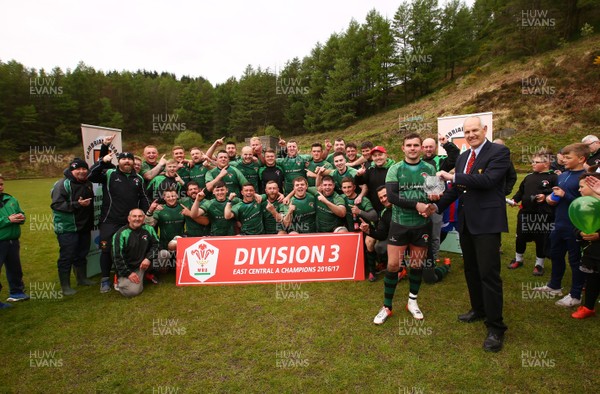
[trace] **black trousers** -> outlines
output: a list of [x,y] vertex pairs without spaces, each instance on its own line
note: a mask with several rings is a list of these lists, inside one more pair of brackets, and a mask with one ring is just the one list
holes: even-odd
[[464,260],[464,270],[472,309],[477,313],[486,315],[485,324],[490,332],[501,335],[507,328],[503,321],[503,296],[502,281],[500,275],[501,266],[499,248],[500,250],[501,237],[500,233],[474,235],[470,234],[466,225],[460,235],[460,243]]

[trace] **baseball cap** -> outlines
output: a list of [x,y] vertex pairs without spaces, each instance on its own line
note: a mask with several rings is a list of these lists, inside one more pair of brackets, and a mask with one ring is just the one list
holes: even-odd
[[382,146],[376,146],[370,150],[372,155],[374,152],[379,152],[387,154],[387,153],[386,149]]
[[89,166],[88,165],[85,161],[80,158],[77,158],[77,157],[73,159],[69,165],[69,170],[72,171],[78,168],[84,168],[89,170]]
[[117,155],[118,160],[128,158],[132,160],[134,160],[134,154],[130,152],[122,152]]

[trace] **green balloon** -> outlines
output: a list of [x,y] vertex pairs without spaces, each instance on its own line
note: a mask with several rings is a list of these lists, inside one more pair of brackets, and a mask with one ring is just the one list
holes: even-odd
[[600,229],[600,199],[590,196],[584,196],[576,198],[570,205],[568,212],[570,220],[576,228],[587,234],[591,234]]

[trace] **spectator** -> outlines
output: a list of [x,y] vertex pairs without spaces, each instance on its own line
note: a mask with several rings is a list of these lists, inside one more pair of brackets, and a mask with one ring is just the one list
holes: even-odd
[[590,153],[583,168],[587,171],[589,171],[589,167],[596,166],[600,164],[600,141],[598,137],[594,135],[588,135],[583,138],[581,142],[586,144],[589,147]]
[[[577,237],[582,246],[582,256],[580,269],[585,275],[585,302],[571,316],[578,319],[590,317],[595,315],[595,306],[600,294],[600,228],[594,234],[587,234],[578,230]],[[596,182],[600,181],[600,174],[596,173],[581,174],[579,184],[579,190],[582,196],[591,196],[600,200],[600,195],[592,189],[586,181],[590,178],[594,178]]]
[[[20,244],[19,240],[21,233],[21,225],[25,223],[26,217],[17,200],[12,196],[4,192],[4,186],[5,178],[0,174],[0,269],[5,266],[7,281],[9,285],[9,296],[7,301],[14,302],[28,300],[30,297],[25,292],[22,268],[20,258]],[[0,309],[8,308],[11,305],[0,303]],[[2,287],[0,283],[0,291]]]
[[89,286],[93,284],[87,277],[87,256],[89,252],[91,243],[91,233],[94,223],[94,196],[92,183],[88,179],[89,168],[86,162],[79,158],[75,158],[64,171],[64,178],[55,183],[51,193],[52,199],[51,208],[53,212],[54,230],[57,236],[59,247],[58,272],[62,293],[66,296],[73,295],[77,292],[71,288],[70,282],[71,268],[75,271],[77,284],[81,286]]
[[558,185],[553,188],[553,192],[545,198],[548,204],[555,207],[555,216],[554,227],[550,235],[552,269],[550,281],[544,286],[537,287],[532,290],[549,293],[553,296],[562,295],[561,283],[566,269],[565,254],[568,253],[572,276],[571,288],[568,294],[556,302],[557,306],[570,307],[581,305],[581,295],[585,279],[583,272],[579,270],[581,255],[580,248],[576,240],[576,231],[570,220],[568,213],[569,206],[573,200],[580,196],[578,178],[584,173],[583,166],[589,154],[589,147],[582,143],[567,145],[562,151],[564,156],[566,171],[558,175]]
[[554,221],[554,209],[546,203],[546,197],[552,192],[552,188],[556,186],[558,176],[549,170],[550,165],[549,156],[542,154],[533,155],[532,166],[533,172],[525,177],[521,183],[517,192],[513,197],[513,206],[520,202],[522,206],[517,216],[516,243],[516,252],[515,257],[509,264],[508,269],[515,269],[522,266],[527,242],[534,241],[536,246],[536,260],[532,275],[541,276],[544,272],[545,246],[549,240],[550,229]]

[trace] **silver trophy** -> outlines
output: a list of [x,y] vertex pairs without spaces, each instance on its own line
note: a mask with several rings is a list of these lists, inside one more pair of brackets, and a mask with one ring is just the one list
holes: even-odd
[[437,176],[433,176],[427,175],[426,177],[425,175],[424,190],[427,195],[442,195],[445,190],[445,183]]

